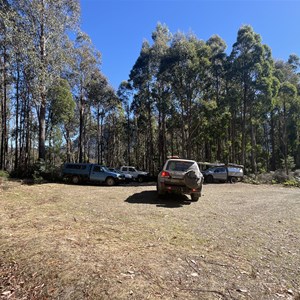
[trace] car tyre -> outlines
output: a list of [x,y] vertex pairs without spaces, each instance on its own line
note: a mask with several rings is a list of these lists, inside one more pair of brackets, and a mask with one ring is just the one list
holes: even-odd
[[237,182],[237,178],[235,177],[230,177],[230,181],[229,179],[230,183],[236,183]]
[[193,193],[192,195],[191,193],[191,201],[196,202],[199,200],[200,195],[198,194]]
[[79,184],[80,180],[79,176],[73,176],[72,179],[72,183],[75,184]]
[[206,182],[209,183],[213,183],[214,179],[213,181],[213,176],[212,175],[208,175],[206,179]]
[[141,183],[145,180],[144,179],[142,176],[139,176],[137,179],[138,182]]
[[114,186],[116,183],[114,178],[110,177],[106,178],[106,182],[105,180],[106,185],[110,186]]
[[159,198],[163,198],[165,196],[165,192],[160,189],[159,190],[158,184],[157,182],[157,194]]

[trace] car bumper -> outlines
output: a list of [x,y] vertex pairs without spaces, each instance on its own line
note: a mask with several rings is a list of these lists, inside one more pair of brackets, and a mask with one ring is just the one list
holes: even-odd
[[182,194],[188,194],[188,195],[196,193],[201,193],[202,187],[202,185],[200,188],[196,189],[191,189],[185,186],[174,185],[170,185],[162,183],[160,187],[160,190],[163,192],[173,193]]

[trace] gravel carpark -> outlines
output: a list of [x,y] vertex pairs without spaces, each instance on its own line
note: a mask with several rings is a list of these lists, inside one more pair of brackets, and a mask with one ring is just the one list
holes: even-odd
[[56,184],[25,185],[3,182],[0,188],[0,299],[229,299],[300,299],[300,189],[283,187],[279,185],[219,184],[204,185],[203,195],[198,202],[190,202],[187,196],[171,196],[158,200],[154,183],[122,185],[116,187]]

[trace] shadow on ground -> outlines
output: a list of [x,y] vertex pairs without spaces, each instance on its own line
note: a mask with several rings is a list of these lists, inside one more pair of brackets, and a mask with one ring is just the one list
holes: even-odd
[[125,202],[133,204],[152,204],[158,206],[156,207],[174,208],[178,208],[183,206],[184,205],[189,205],[192,203],[191,202],[187,196],[183,195],[172,194],[161,197],[158,197],[156,191],[144,191],[142,192],[133,194],[125,200]]

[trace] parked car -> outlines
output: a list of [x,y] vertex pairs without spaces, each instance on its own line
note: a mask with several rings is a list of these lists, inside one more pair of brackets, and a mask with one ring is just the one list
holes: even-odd
[[120,174],[124,174],[125,178],[125,182],[128,183],[132,181],[133,180],[133,176],[130,174],[123,173],[118,169],[113,168],[109,168],[110,171],[116,173]]
[[87,163],[67,163],[63,165],[62,172],[63,179],[67,181],[72,183],[77,184],[81,182],[89,182],[106,183],[109,187],[125,181],[125,175],[113,172],[112,172],[105,167],[100,165]]
[[223,165],[225,166],[218,166],[210,168],[202,172],[207,183],[220,182],[228,182],[233,183],[243,178],[243,169],[242,167],[234,166],[227,166]]
[[167,160],[161,172],[159,173],[157,181],[157,192],[159,196],[165,195],[167,193],[173,193],[186,194],[191,195],[191,201],[197,201],[201,195],[203,182],[204,178],[196,162],[192,160],[180,159],[176,158],[172,158]]
[[142,171],[138,171],[135,167],[129,166],[122,166],[121,165],[120,170],[123,174],[130,174],[134,180],[138,181],[140,183],[144,182],[148,177],[149,175],[149,173]]

